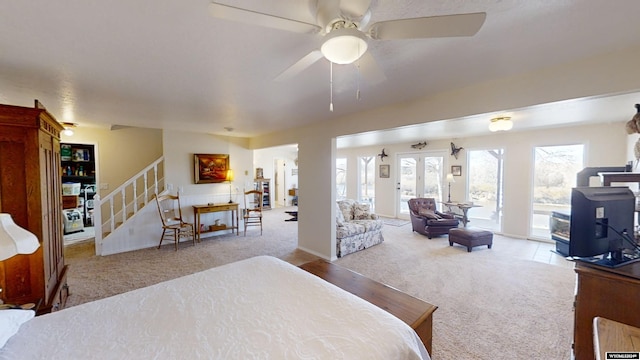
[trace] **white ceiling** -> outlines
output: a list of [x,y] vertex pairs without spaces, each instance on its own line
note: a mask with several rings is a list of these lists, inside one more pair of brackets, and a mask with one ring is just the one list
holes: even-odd
[[[74,122],[88,126],[122,125],[194,131],[236,136],[255,136],[304,124],[336,118],[481,82],[527,72],[618,50],[640,46],[640,0],[439,0],[373,1],[372,21],[473,12],[487,12],[486,22],[476,36],[465,38],[369,41],[369,50],[386,76],[384,82],[372,85],[360,80],[353,65],[334,65],[334,112],[329,111],[329,63],[323,58],[294,78],[281,82],[273,81],[280,73],[319,45],[320,35],[294,33],[217,19],[209,14],[207,0],[66,1],[62,2],[39,0],[20,1],[0,0],[0,103],[29,106],[38,98],[61,122]],[[513,118],[525,128],[576,120],[566,112],[586,114],[587,121],[608,121],[627,118],[634,112],[632,105],[640,100],[639,94],[624,94],[617,96],[561,103],[549,108],[518,109]],[[313,23],[312,0],[220,0],[221,3]],[[457,119],[427,125],[429,133],[436,132],[446,138],[448,129],[455,127],[457,138],[465,128],[470,135],[487,129],[485,116],[482,123],[477,118]],[[377,137],[373,133],[361,138],[347,137],[353,145],[365,145]],[[394,142],[399,142],[403,133],[415,136],[416,127],[395,130]],[[531,114],[542,114],[552,121],[526,122]],[[355,100],[359,82],[361,99]]]

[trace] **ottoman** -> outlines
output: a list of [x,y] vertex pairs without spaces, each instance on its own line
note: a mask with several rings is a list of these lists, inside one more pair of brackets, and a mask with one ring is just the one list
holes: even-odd
[[455,228],[449,230],[449,245],[453,247],[453,242],[467,247],[467,251],[471,252],[473,247],[483,245],[487,245],[490,250],[492,246],[493,233],[489,231],[480,229],[470,228]]

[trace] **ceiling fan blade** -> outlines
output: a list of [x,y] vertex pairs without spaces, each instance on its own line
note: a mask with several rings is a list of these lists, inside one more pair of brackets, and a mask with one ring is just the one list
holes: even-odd
[[486,12],[476,13],[451,15],[404,19],[385,21],[374,23],[371,27],[370,32],[370,36],[375,39],[385,40],[394,39],[409,39],[443,37],[451,37],[472,36],[476,34],[484,23],[486,16]]
[[342,14],[350,18],[355,19],[362,17],[369,9],[373,0],[344,0],[340,2],[340,7]]
[[322,53],[318,50],[313,50],[284,71],[275,78],[275,81],[282,82],[286,81],[295,76],[316,62],[323,57]]
[[211,15],[217,18],[239,22],[251,25],[255,25],[289,31],[299,33],[319,33],[320,27],[316,25],[263,13],[253,11],[212,2],[209,5],[209,10]]
[[361,75],[369,85],[375,85],[387,79],[385,75],[370,52],[365,52],[360,58],[357,63]]
[[367,32],[368,31],[368,27],[372,17],[372,15],[371,11],[367,11],[362,17],[358,25],[358,29],[363,32]]

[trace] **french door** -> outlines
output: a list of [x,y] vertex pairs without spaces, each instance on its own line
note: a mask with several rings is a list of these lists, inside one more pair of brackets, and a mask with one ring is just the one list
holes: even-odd
[[434,198],[437,203],[443,200],[444,163],[446,152],[424,152],[422,153],[417,153],[399,154],[397,158],[398,169],[397,196],[397,213],[399,218],[409,218],[408,200],[417,197],[429,197]]

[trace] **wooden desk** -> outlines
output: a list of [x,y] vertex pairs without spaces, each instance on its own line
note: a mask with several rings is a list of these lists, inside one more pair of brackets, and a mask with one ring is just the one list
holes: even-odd
[[[479,205],[475,205],[463,203],[446,202],[442,202],[443,205],[447,206],[448,210],[448,212],[457,215],[463,223],[463,226],[467,227],[467,223],[471,220],[468,219],[468,211],[470,208],[477,207],[482,207]],[[462,215],[458,214],[452,211],[451,207],[456,207],[460,209],[462,211]]]
[[640,311],[637,311],[640,297],[640,262],[634,263],[617,268],[606,268],[584,263],[577,262],[575,268],[577,275],[577,283],[574,307],[574,349],[575,359],[594,359],[593,324],[594,317],[602,317],[640,328]]
[[321,259],[300,265],[299,267],[385,310],[400,319],[413,328],[424,344],[430,355],[432,351],[432,315],[437,307],[384,284],[375,281],[350,270]]
[[[199,242],[201,233],[213,232],[217,231],[230,230],[236,230],[236,234],[239,235],[239,226],[238,203],[220,203],[222,204],[200,205],[193,205],[193,208],[195,221],[196,241]],[[231,219],[232,223],[230,227],[229,226],[217,228],[213,230],[206,229],[205,231],[201,231],[201,226],[200,215],[204,213],[222,212],[226,212],[231,211]]]
[[640,353],[640,328],[635,327],[600,317],[596,317],[593,322],[594,326],[594,344],[596,360],[606,360],[606,352],[611,352]]

